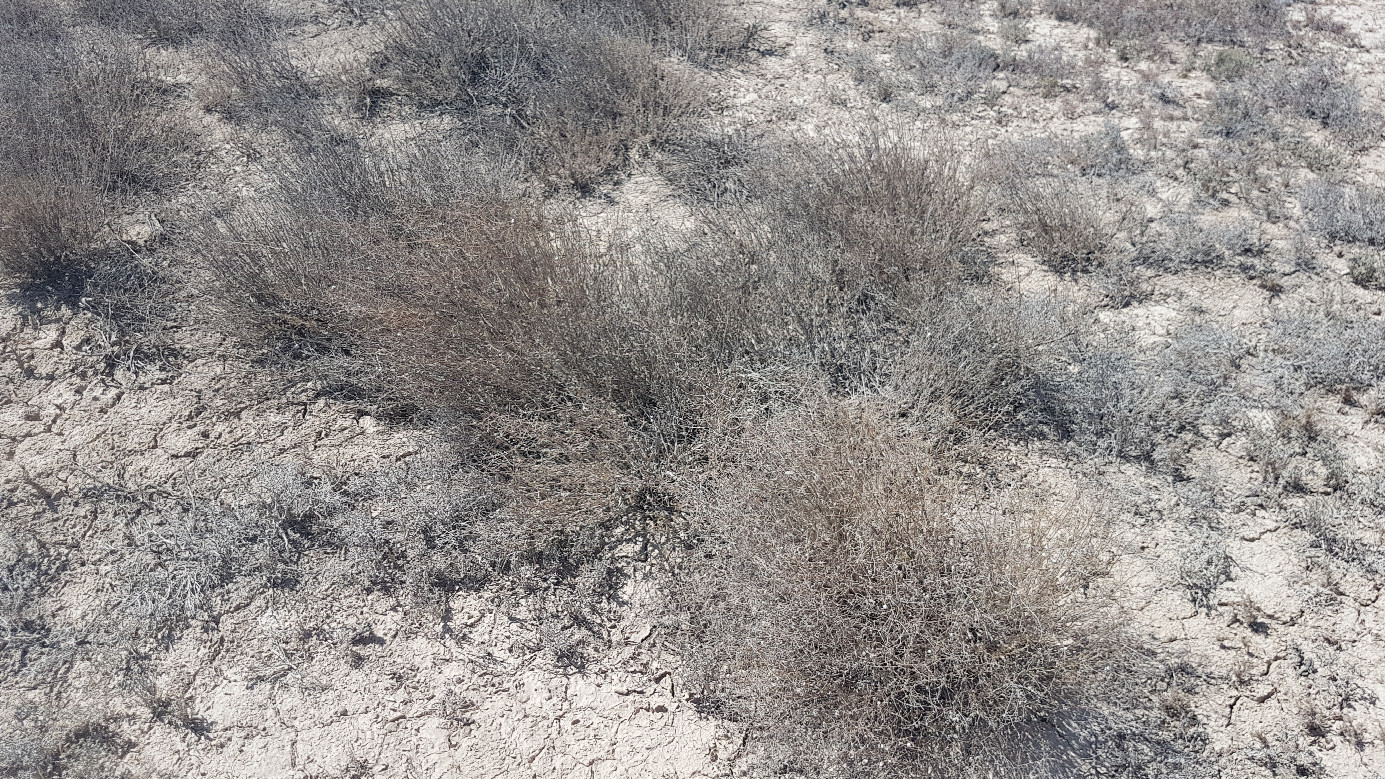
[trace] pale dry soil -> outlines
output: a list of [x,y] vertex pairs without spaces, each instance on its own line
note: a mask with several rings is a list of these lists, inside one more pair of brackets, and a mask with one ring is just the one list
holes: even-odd
[[[751,750],[740,727],[704,717],[689,703],[670,652],[641,608],[653,591],[635,576],[625,605],[604,627],[610,646],[582,670],[557,667],[522,609],[483,592],[454,595],[444,630],[388,596],[347,587],[327,574],[305,582],[292,597],[271,593],[246,601],[217,624],[188,630],[155,666],[158,686],[182,692],[203,731],[146,718],[124,765],[136,776],[289,777],[356,775],[403,777],[705,777],[735,775]],[[1290,516],[1329,491],[1312,472],[1303,493],[1267,501],[1262,472],[1244,435],[1196,442],[1180,481],[1134,464],[1100,463],[1080,475],[1103,483],[1120,516],[1114,579],[1129,630],[1168,662],[1183,661],[1198,679],[1185,700],[1204,734],[1207,775],[1372,777],[1385,774],[1385,607],[1372,569],[1334,561]],[[116,480],[136,490],[213,477],[234,493],[256,474],[279,467],[309,474],[369,474],[434,453],[441,445],[422,432],[392,429],[353,405],[317,397],[307,386],[286,392],[232,345],[181,335],[195,359],[175,369],[95,371],[90,355],[95,329],[84,313],[29,311],[7,302],[0,320],[0,477],[12,512],[58,507],[74,538],[102,536],[104,518],[72,497]],[[941,15],[928,7],[849,8],[837,25],[811,21],[803,4],[768,0],[735,9],[765,22],[766,51],[708,77],[724,126],[767,135],[811,136],[870,126],[938,133],[972,145],[1038,132],[1076,138],[1114,120],[1132,146],[1152,131],[1162,144],[1196,143],[1191,112],[1213,89],[1206,76],[1179,66],[1105,61],[1101,68],[1122,107],[1110,111],[1067,96],[1048,99],[1003,82],[987,84],[988,97],[943,120],[924,103],[902,98],[883,103],[844,66],[844,54],[872,55],[888,66],[891,39],[941,29]],[[1323,252],[1316,269],[1287,273],[1273,292],[1231,271],[1197,271],[1157,278],[1149,300],[1092,314],[1113,332],[1154,348],[1190,324],[1215,325],[1252,343],[1265,343],[1277,308],[1330,300],[1364,318],[1380,318],[1385,295],[1351,285],[1342,260]],[[1385,471],[1385,426],[1333,395],[1308,398],[1322,436],[1333,440],[1358,475]],[[1380,101],[1385,84],[1385,3],[1343,2],[1329,6],[1361,41],[1343,53],[1370,100]],[[580,205],[594,224],[623,224],[684,209],[651,169]],[[306,62],[335,63],[371,36],[328,15],[300,31],[296,44]],[[1002,271],[1036,294],[1084,294],[999,238]],[[1220,545],[1229,560],[1229,575],[1196,604],[1186,585],[1189,558]],[[62,619],[80,622],[101,601],[103,570],[88,570],[60,595]],[[1031,37],[1093,54],[1091,31],[1036,17]],[[1013,454],[1020,466],[1071,483],[1076,466],[1038,446]],[[1148,108],[1142,86],[1150,77],[1176,84],[1188,98],[1184,106]],[[1357,179],[1379,184],[1385,153],[1378,147],[1355,160]],[[1361,528],[1361,542],[1380,546],[1383,518]],[[114,695],[93,683],[92,696]],[[1288,237],[1271,224],[1272,241]]]

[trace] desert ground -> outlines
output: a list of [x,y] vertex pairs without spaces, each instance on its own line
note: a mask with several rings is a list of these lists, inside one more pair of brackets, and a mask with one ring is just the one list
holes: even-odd
[[1385,2],[1260,0],[0,0],[0,773],[16,777],[420,777],[1382,777],[1385,763]]

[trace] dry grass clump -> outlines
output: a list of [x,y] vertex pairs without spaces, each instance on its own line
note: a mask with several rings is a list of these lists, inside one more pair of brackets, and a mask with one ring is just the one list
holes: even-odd
[[1354,253],[1348,257],[1348,264],[1349,274],[1353,282],[1364,288],[1385,291],[1385,253],[1378,249],[1368,249]]
[[1244,360],[1251,351],[1246,343],[1214,327],[1196,326],[1179,333],[1173,343],[1160,349],[1132,349],[1126,345],[1075,344],[1072,348],[1071,372],[1050,371],[1049,409],[1056,431],[1063,437],[1099,454],[1144,462],[1174,473],[1181,472],[1192,435],[1201,434],[1223,437],[1231,433],[1242,409],[1233,389]]
[[1315,181],[1301,194],[1300,200],[1317,233],[1332,243],[1346,246],[1339,250],[1347,253],[1348,272],[1353,282],[1366,289],[1385,290],[1385,192],[1371,187],[1354,187]]
[[1303,205],[1318,229],[1329,241],[1360,244],[1378,248],[1385,247],[1385,191],[1370,187],[1351,187],[1327,183],[1315,183],[1307,188],[1302,197]]
[[1385,485],[1379,477],[1372,477],[1330,497],[1315,496],[1306,500],[1303,506],[1295,511],[1292,517],[1294,525],[1308,532],[1313,538],[1313,545],[1336,563],[1362,568],[1374,576],[1385,574],[1385,551],[1370,537],[1374,519],[1385,506]]
[[959,253],[977,240],[983,205],[975,175],[958,152],[945,146],[869,137],[862,142],[834,143],[825,151],[798,150],[798,160],[782,162],[773,174],[763,202],[781,221],[776,226],[783,232],[811,235],[827,253],[840,254],[831,269],[832,276],[848,291],[858,284],[881,285],[921,279],[927,275],[954,271]]
[[1165,37],[1193,43],[1243,43],[1287,34],[1283,3],[1278,0],[1177,0],[1171,3],[1160,0],[1050,0],[1046,10],[1060,20],[1080,23],[1096,28],[1105,44],[1146,47]]
[[193,144],[188,133],[167,109],[168,98],[143,54],[120,45],[75,38],[47,6],[10,2],[0,12],[0,118],[6,132],[0,140],[0,175],[8,184],[0,195],[0,271],[36,286],[80,295],[85,277],[101,265],[111,239],[103,233],[109,221],[166,195],[187,176]]
[[1277,314],[1273,352],[1288,362],[1292,373],[1309,387],[1344,393],[1357,392],[1371,388],[1385,378],[1385,322],[1367,316],[1361,311],[1330,301],[1326,305],[1284,310]]
[[1264,253],[1267,244],[1260,234],[1258,223],[1251,220],[1219,220],[1184,212],[1176,212],[1154,223],[1137,250],[1137,262],[1171,273],[1192,268],[1246,267],[1256,257]]
[[982,92],[1000,65],[1000,54],[983,45],[973,36],[957,32],[953,32],[927,38],[903,40],[893,50],[896,66],[911,76],[920,91],[937,95],[947,104],[960,103]]
[[1102,131],[1073,140],[1039,139],[1021,142],[1000,150],[990,174],[994,188],[1001,194],[1001,206],[1013,218],[1021,245],[1032,251],[1055,271],[1064,273],[1093,271],[1104,267],[1121,253],[1126,232],[1133,226],[1140,207],[1127,181],[1142,165],[1124,142],[1118,127],[1108,124]]
[[822,398],[751,423],[728,460],[719,463],[706,502],[698,507],[714,536],[673,594],[685,608],[689,663],[699,676],[704,705],[764,730],[785,747],[784,771],[952,776],[968,768],[994,768],[1027,752],[1021,733],[1025,725],[1082,700],[1112,658],[1099,598],[1085,589],[1106,570],[1101,521],[1076,506],[1063,510],[1034,502],[969,494],[947,470],[951,455],[890,410],[865,398],[835,400]]
[[1204,121],[1210,132],[1225,139],[1243,142],[1254,140],[1280,141],[1286,133],[1280,122],[1285,118],[1313,120],[1350,148],[1360,151],[1375,145],[1381,137],[1381,115],[1362,106],[1360,89],[1340,62],[1331,58],[1318,58],[1297,66],[1268,66],[1257,71],[1237,60],[1227,66],[1225,78],[1213,96],[1211,108]]
[[669,55],[675,42],[684,52],[710,44],[701,30],[705,19],[693,10],[697,3],[642,3],[504,2],[452,3],[439,0],[417,0],[402,7],[397,32],[374,67],[378,77],[372,91],[378,96],[403,96],[423,107],[457,113],[475,124],[478,132],[501,138],[524,157],[537,175],[552,183],[586,187],[614,171],[642,149],[680,135],[683,123],[704,101],[688,69]]
[[221,115],[237,126],[302,145],[342,142],[341,133],[324,120],[322,108],[327,95],[292,62],[279,29],[280,23],[268,16],[256,15],[240,19],[211,43],[212,61],[208,68],[210,79],[200,97],[206,110]]
[[232,0],[213,4],[192,0],[80,0],[75,5],[79,16],[108,27],[148,38],[156,42],[177,45],[185,44],[199,38],[235,35],[234,26],[264,16],[258,0]]
[[1248,52],[1242,49],[1231,47],[1217,50],[1205,63],[1203,68],[1212,80],[1220,82],[1235,81],[1247,76],[1258,64],[1256,58]]
[[1060,273],[1093,271],[1107,264],[1121,245],[1117,240],[1132,218],[1131,206],[1120,201],[1117,195],[1090,178],[1059,174],[1016,180],[1008,207],[1016,218],[1022,245],[1034,251],[1044,263]]
[[728,199],[733,201],[747,197],[749,183],[746,178],[759,151],[757,144],[744,133],[721,134],[705,132],[695,133],[671,142],[657,159],[661,173],[678,187],[679,191],[694,200],[717,205]]
[[1289,115],[1314,120],[1353,149],[1362,150],[1372,147],[1381,139],[1384,117],[1378,112],[1365,109],[1361,103],[1361,92],[1354,79],[1348,74],[1340,61],[1332,58],[1319,58],[1296,68],[1285,68],[1274,71],[1261,87],[1274,105]]

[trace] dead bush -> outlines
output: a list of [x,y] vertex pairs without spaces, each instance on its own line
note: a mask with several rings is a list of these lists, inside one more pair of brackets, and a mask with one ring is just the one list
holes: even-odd
[[540,217],[523,207],[478,203],[431,215],[434,223],[362,219],[330,212],[278,213],[268,209],[245,214],[216,234],[225,250],[206,256],[216,284],[225,291],[223,319],[243,333],[291,357],[353,357],[342,377],[385,397],[428,407],[446,397],[450,406],[476,413],[491,407],[539,401],[535,396],[561,390],[541,377],[552,355],[537,325],[549,306],[559,305],[557,291],[548,286],[558,260]]
[[822,151],[794,150],[798,160],[783,159],[765,183],[764,204],[782,220],[775,226],[785,233],[796,232],[812,236],[830,252],[842,254],[830,271],[846,290],[863,283],[877,286],[951,271],[961,250],[977,240],[983,203],[974,175],[958,151],[947,146],[869,138],[859,142],[835,143]]
[[1289,371],[1309,387],[1337,391],[1359,391],[1374,387],[1385,375],[1385,322],[1329,300],[1325,305],[1282,310],[1276,314],[1272,353],[1287,361]]
[[1158,0],[1050,0],[1046,10],[1061,21],[1072,21],[1090,26],[1097,30],[1106,44],[1122,44],[1146,47],[1165,37],[1192,43],[1246,43],[1287,34],[1283,3],[1278,0],[1180,0],[1169,2]]
[[1258,225],[1250,220],[1217,220],[1202,218],[1190,213],[1179,212],[1170,215],[1152,225],[1150,233],[1144,237],[1137,251],[1137,262],[1169,273],[1192,268],[1248,268],[1254,259],[1266,251],[1266,241],[1261,237]]
[[1049,371],[1048,399],[1051,424],[1059,435],[1099,454],[1143,462],[1179,473],[1192,435],[1207,435],[1219,439],[1230,434],[1241,412],[1240,402],[1231,391],[1250,347],[1231,335],[1209,326],[1189,327],[1164,349],[1133,351],[1122,345],[1104,346],[1075,339],[1070,344],[1072,371]]
[[1224,48],[1216,51],[1202,67],[1213,80],[1221,82],[1236,81],[1248,75],[1257,63],[1255,58],[1245,50],[1237,48]]
[[1379,112],[1370,111],[1362,106],[1360,89],[1346,72],[1341,62],[1330,57],[1311,61],[1299,67],[1278,69],[1262,82],[1260,87],[1278,108],[1294,116],[1315,120],[1349,146],[1358,150],[1372,147],[1380,140],[1382,123],[1385,119]]
[[1104,572],[1101,521],[1077,508],[1064,512],[1020,498],[975,502],[946,471],[947,456],[930,440],[867,400],[813,400],[773,415],[749,429],[729,460],[720,463],[708,496],[695,507],[715,534],[699,563],[671,594],[683,607],[688,663],[699,682],[704,705],[749,723],[786,747],[789,771],[865,770],[936,775],[1028,757],[1022,727],[1067,705],[1078,705],[1112,657],[1099,595],[1085,589]]
[[[0,121],[7,129],[0,141],[0,177],[10,183],[0,195],[0,270],[39,290],[80,297],[85,278],[103,265],[114,238],[106,229],[112,219],[155,204],[183,181],[191,170],[192,137],[167,109],[168,97],[142,53],[121,46],[71,38],[59,20],[42,12],[19,13],[23,3],[6,6],[13,12],[0,17],[5,44],[0,49]],[[130,251],[117,245],[114,252]]]
[[1363,288],[1381,291],[1385,291],[1385,253],[1378,249],[1367,249],[1351,254],[1348,258],[1348,270],[1352,281]]
[[450,173],[436,179],[431,164],[399,166],[367,149],[353,162],[331,153],[290,163],[282,208],[248,211],[211,238],[205,259],[230,324],[291,356],[314,356],[349,382],[380,397],[473,418],[497,411],[589,400],[613,403],[638,424],[677,425],[708,382],[738,361],[761,367],[823,360],[847,382],[862,381],[860,359],[875,363],[908,346],[911,329],[947,307],[945,279],[961,277],[963,249],[975,242],[981,210],[974,184],[954,152],[880,142],[793,157],[763,173],[758,199],[730,201],[708,214],[702,234],[630,247],[599,246],[540,216],[524,202],[458,188]]
[[1108,263],[1120,246],[1118,239],[1133,217],[1132,206],[1123,202],[1111,188],[1087,177],[1061,174],[1042,176],[1015,177],[1006,207],[1015,217],[1022,245],[1034,251],[1043,262],[1057,272],[1067,273],[1092,271]]
[[77,11],[82,17],[108,27],[148,38],[161,43],[180,45],[199,38],[229,36],[235,35],[234,26],[263,17],[263,12],[257,0],[233,0],[229,2],[212,4],[191,0],[80,0],[76,4]]
[[[200,96],[206,110],[220,114],[235,125],[275,136],[277,142],[304,145],[344,142],[343,134],[325,120],[322,110],[328,91],[310,79],[291,59],[282,34],[284,21],[268,14],[247,11],[235,16],[227,9],[228,16],[209,41],[208,83]],[[258,157],[262,152],[253,141],[245,146],[251,157]]]
[[1211,134],[1233,141],[1245,141],[1257,139],[1277,140],[1284,132],[1273,111],[1273,107],[1261,92],[1244,80],[1222,84],[1213,95],[1208,112],[1204,118],[1204,125]]
[[697,200],[716,205],[727,199],[742,199],[747,196],[749,183],[746,179],[757,151],[757,144],[743,133],[724,134],[694,133],[684,138],[672,141],[658,158],[661,172],[682,192]]
[[1227,77],[1214,93],[1210,109],[1203,121],[1213,134],[1236,141],[1256,139],[1280,141],[1287,132],[1281,124],[1283,117],[1313,120],[1350,148],[1360,150],[1374,145],[1380,138],[1381,115],[1362,107],[1359,89],[1337,60],[1323,57],[1298,66],[1268,66],[1256,72],[1253,78],[1249,75],[1232,78],[1228,69]]
[[1314,183],[1307,188],[1302,197],[1303,205],[1318,229],[1328,240],[1341,243],[1355,243],[1377,248],[1385,248],[1385,191],[1370,187],[1350,187],[1327,183]]
[[1078,65],[1063,53],[1061,47],[1039,44],[1035,44],[1002,56],[1000,66],[1013,82],[1030,89],[1036,89],[1042,97],[1051,98],[1063,93],[1079,91],[1083,86],[1076,80],[1082,75]]
[[1130,177],[1141,169],[1142,163],[1130,150],[1117,127],[1109,123],[1099,132],[1073,139],[1045,137],[1026,139],[992,150],[993,161],[986,172],[990,186],[998,193],[999,205],[1014,219],[1021,243],[1035,251],[1041,259],[1059,271],[1094,270],[1111,258],[1119,234],[1130,225],[1136,206],[1131,200]]
[[667,306],[677,331],[705,364],[761,370],[806,369],[819,372],[841,391],[896,389],[912,399],[914,413],[939,421],[940,427],[990,427],[997,418],[1018,421],[1046,345],[1061,339],[1061,325],[1044,300],[1027,300],[985,280],[988,272],[978,241],[983,202],[970,166],[954,150],[911,143],[870,140],[815,150],[795,149],[748,179],[760,183],[753,196],[706,214],[704,232],[653,252],[658,277],[667,280]]
[[1187,590],[1190,601],[1198,610],[1210,613],[1216,609],[1213,595],[1222,585],[1234,579],[1237,565],[1227,552],[1224,540],[1212,533],[1204,530],[1194,542],[1189,544],[1180,557],[1178,564],[1178,580]]
[[[49,639],[53,626],[47,598],[68,562],[66,554],[47,543],[45,539],[16,523],[0,533],[0,667],[6,677],[15,678],[26,665],[26,656],[39,650]],[[18,506],[7,506],[12,510],[18,510]]]
[[960,103],[982,92],[1000,65],[999,53],[984,46],[972,36],[954,32],[921,39],[906,39],[895,46],[894,53],[896,65],[910,75],[920,91],[936,95],[948,104]]
[[678,21],[668,15],[686,4],[508,2],[450,3],[439,0],[418,0],[403,7],[397,32],[376,64],[376,94],[404,96],[426,108],[452,111],[474,122],[480,132],[498,134],[522,154],[536,174],[549,182],[584,187],[615,171],[640,150],[680,135],[683,122],[703,101],[689,73],[659,48],[654,31],[676,37]]

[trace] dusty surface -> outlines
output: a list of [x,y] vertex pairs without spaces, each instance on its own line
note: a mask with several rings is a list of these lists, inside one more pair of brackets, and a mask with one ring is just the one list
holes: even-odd
[[[1224,430],[1192,430],[1174,472],[1101,460],[1087,469],[1123,506],[1116,577],[1131,630],[1165,661],[1182,669],[1179,694],[1204,753],[1191,773],[1228,777],[1385,775],[1385,557],[1385,424],[1380,387],[1351,400],[1304,388],[1288,408],[1252,400],[1273,380],[1277,312],[1327,308],[1380,330],[1385,293],[1352,285],[1342,259],[1323,247],[1305,268],[1276,264],[1272,283],[1231,270],[1195,270],[1152,276],[1147,300],[1090,314],[1113,338],[1159,350],[1199,327],[1239,340],[1246,359],[1219,392],[1249,399]],[[146,720],[122,763],[135,776],[702,777],[731,775],[744,761],[741,731],[695,712],[638,597],[603,627],[603,649],[583,669],[558,667],[523,609],[484,592],[453,595],[441,627],[395,598],[356,587],[326,559],[297,592],[265,594],[182,636],[149,667],[154,686],[185,701],[186,717]],[[112,533],[92,496],[111,483],[155,493],[209,478],[226,485],[230,505],[256,474],[284,470],[321,478],[369,477],[429,456],[439,446],[423,433],[395,430],[355,407],[317,397],[306,387],[287,391],[228,344],[189,344],[207,355],[166,369],[101,369],[87,354],[95,329],[80,314],[22,312],[8,302],[0,319],[0,472],[10,517],[56,508],[70,520],[74,546]],[[965,22],[994,44],[999,22],[986,14],[960,21],[929,5],[824,6],[764,1],[736,9],[765,23],[763,52],[708,76],[722,126],[764,136],[811,137],[864,127],[942,134],[977,148],[1030,134],[1080,138],[1113,123],[1131,148],[1151,161],[1196,152],[1202,132],[1196,120],[1215,86],[1176,45],[1161,62],[1121,62],[1078,25],[1036,16],[1029,21],[1028,43],[1061,47],[1085,72],[1056,87],[989,79],[961,109],[943,114],[929,96],[901,87],[883,103],[896,41]],[[1321,44],[1342,56],[1373,106],[1385,96],[1385,4],[1323,3],[1351,33]],[[581,206],[593,218],[626,222],[683,208],[648,170]],[[358,25],[325,13],[296,31],[295,55],[321,74],[370,44]],[[1049,271],[1004,237],[998,216],[993,248],[1006,272],[1037,293],[1086,296],[1090,291]],[[85,624],[102,605],[102,570],[89,570],[58,592],[65,624]],[[1310,426],[1312,447],[1283,453],[1272,476],[1260,439],[1286,425]],[[1380,185],[1385,153],[1379,143],[1344,163],[1335,176]],[[1151,214],[1178,206],[1190,184],[1160,171],[1151,174]],[[1298,216],[1262,228],[1273,252],[1286,252]],[[136,707],[138,697],[125,689],[102,692],[117,710]],[[1231,214],[1253,194],[1226,192],[1221,207]],[[1275,489],[1284,469],[1298,469],[1294,490]],[[1039,445],[1024,457],[1036,467],[1055,453]],[[1097,93],[1075,79],[1101,79]]]

